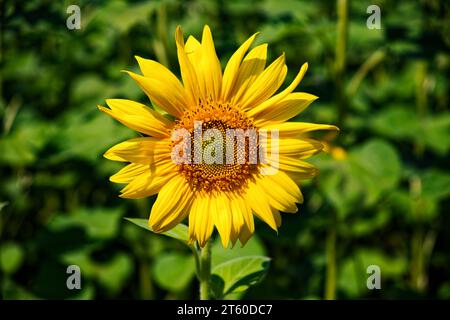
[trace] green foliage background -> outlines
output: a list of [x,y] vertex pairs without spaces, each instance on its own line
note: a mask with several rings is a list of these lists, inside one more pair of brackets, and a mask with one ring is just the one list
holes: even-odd
[[[150,103],[135,83],[119,70],[137,70],[134,54],[157,60],[178,72],[173,33],[179,23],[186,34],[200,36],[204,23],[211,26],[223,65],[239,44],[256,31],[261,31],[256,43],[268,42],[271,61],[285,51],[289,70],[287,82],[291,81],[302,63],[309,61],[309,71],[297,90],[309,92],[321,98],[294,120],[339,124],[342,132],[330,145],[345,149],[346,159],[335,159],[328,154],[315,157],[312,161],[322,169],[319,177],[303,186],[306,201],[298,215],[285,214],[278,236],[262,223],[257,224],[257,234],[246,247],[232,251],[215,246],[215,263],[228,257],[265,254],[273,259],[265,280],[237,298],[321,299],[336,280],[336,298],[450,298],[450,175],[449,171],[450,119],[448,104],[450,57],[450,14],[448,1],[376,1],[381,9],[382,30],[368,30],[366,8],[374,1],[352,1],[349,8],[347,66],[341,78],[335,75],[337,24],[335,1],[278,1],[274,0],[238,1],[177,0],[163,1],[60,1],[42,0],[18,1],[2,0],[1,5],[0,124],[0,296],[5,299],[48,298],[80,299],[109,298],[155,299],[197,298],[198,289],[194,277],[194,262],[188,249],[173,239],[151,234],[126,221],[123,217],[147,218],[154,199],[126,200],[117,197],[120,186],[110,183],[107,178],[122,166],[102,158],[103,151],[136,134],[98,111],[97,104],[104,104],[104,98],[125,98]],[[66,269],[69,264],[80,265],[82,273],[82,291],[66,289]],[[81,7],[82,29],[70,31],[66,28],[67,6],[77,4]],[[380,265],[382,274],[382,290],[368,290],[366,267],[372,264]],[[346,95],[345,104],[339,104],[339,81]],[[339,118],[339,105],[346,110]]]

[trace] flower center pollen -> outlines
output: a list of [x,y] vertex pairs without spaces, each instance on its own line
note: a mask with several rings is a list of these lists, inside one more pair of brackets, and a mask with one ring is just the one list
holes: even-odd
[[[257,149],[251,142],[252,137],[248,132],[257,132],[252,122],[245,114],[227,103],[220,103],[208,100],[202,102],[195,108],[186,111],[181,119],[177,120],[174,130],[183,129],[190,133],[186,145],[186,153],[190,153],[189,161],[178,164],[178,171],[183,175],[194,190],[203,190],[207,192],[230,191],[237,191],[245,187],[249,178],[257,171],[257,166],[255,153]],[[237,142],[239,134],[232,136],[237,132],[241,134],[241,143]],[[172,149],[181,141],[172,141]]]

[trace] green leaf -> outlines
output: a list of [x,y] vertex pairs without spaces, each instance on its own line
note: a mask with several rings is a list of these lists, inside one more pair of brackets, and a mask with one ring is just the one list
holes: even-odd
[[76,158],[92,162],[98,161],[103,153],[113,145],[129,138],[133,136],[133,132],[100,112],[90,109],[85,112],[70,112],[65,114],[65,117],[58,132],[58,138],[54,142],[59,151],[49,157],[48,161],[54,163]]
[[379,249],[371,248],[358,249],[358,250],[343,260],[339,269],[338,285],[339,289],[346,293],[351,298],[360,296],[363,292],[367,291],[366,282],[368,276],[367,271],[367,267],[371,265],[375,265],[380,267],[382,274],[382,279],[394,279],[403,276],[407,271],[407,260],[405,255],[401,253],[398,253],[394,255],[389,255]]
[[223,298],[230,294],[247,290],[250,287],[260,282],[267,273],[270,263],[271,258],[263,256],[248,256],[234,259],[220,264],[214,267],[212,271],[212,290],[215,297],[219,299]]
[[381,209],[373,214],[367,215],[369,214],[363,214],[356,216],[354,221],[350,224],[344,224],[341,226],[345,231],[349,231],[351,235],[356,236],[366,236],[372,233],[377,230],[380,230],[386,226],[389,222],[390,216],[391,218],[391,213],[387,210]]
[[96,275],[99,282],[103,287],[107,289],[110,296],[114,296],[118,294],[121,289],[127,284],[127,280],[132,274],[133,267],[133,263],[130,257],[126,253],[120,252],[115,255],[109,260],[95,265]]
[[2,299],[7,300],[36,300],[40,298],[38,297],[23,287],[13,281],[9,278],[5,278],[3,282],[2,280],[1,287],[1,291]]
[[0,202],[0,213],[3,209],[3,208],[7,206],[8,204],[8,202]]
[[179,292],[186,288],[195,275],[195,262],[193,256],[174,252],[175,253],[168,253],[157,256],[153,268],[153,272],[156,282],[164,289],[174,292]]
[[[64,269],[69,265],[76,265],[80,267],[84,281],[86,281],[86,285],[82,285],[82,292],[70,292],[70,299],[89,299],[94,293],[91,288],[87,286],[93,279],[99,283],[102,287],[102,292],[107,294],[108,298],[117,295],[127,283],[127,281],[133,273],[133,261],[128,253],[122,251],[118,251],[108,256],[107,260],[97,261],[93,256],[92,248],[88,248],[64,253],[61,256],[61,262]],[[45,276],[42,282],[43,287],[51,280],[47,279],[55,272],[50,270],[50,275]],[[57,294],[67,294],[65,287],[64,290]],[[65,278],[65,273],[62,274]]]
[[353,153],[353,160],[358,161],[358,165],[363,168],[376,179],[379,189],[390,189],[395,187],[400,178],[400,160],[396,150],[392,145],[382,140],[374,139],[365,144],[362,148]]
[[350,150],[348,159],[340,161],[326,160],[322,160],[317,164],[321,169],[320,182],[319,184],[330,203],[337,209],[339,216],[344,216],[351,212],[354,207],[362,204],[365,206],[371,206],[384,194],[395,189],[400,180],[401,170],[401,166],[400,159],[396,150],[392,145],[385,141],[378,139],[373,139],[361,146]]
[[445,155],[450,148],[450,113],[439,114],[438,116],[428,116],[420,119],[417,114],[408,106],[403,107],[393,106],[376,114],[369,123],[369,127],[377,133],[390,138],[398,140],[406,140],[420,142],[432,150],[440,155]]
[[112,208],[93,208],[87,209],[81,209],[74,211],[67,215],[56,215],[51,221],[48,226],[49,229],[53,231],[62,231],[72,227],[82,227],[86,233],[90,238],[99,239],[107,239],[112,238],[117,234],[119,227],[119,223],[123,210],[120,208],[110,209]]
[[266,251],[261,241],[255,233],[245,246],[236,245],[234,248],[224,248],[221,242],[218,238],[214,241],[212,248],[212,265],[213,267],[217,265],[236,258],[248,256],[262,256],[266,255]]
[[422,178],[422,193],[426,196],[438,200],[444,199],[450,195],[450,174],[445,171],[432,168],[432,169],[426,171]]
[[444,155],[449,152],[450,146],[450,113],[445,113],[438,116],[433,117],[429,117],[423,120],[422,124],[423,128],[423,135],[420,136],[428,147],[440,155]]
[[20,267],[23,261],[24,255],[23,249],[17,244],[12,242],[10,243],[5,243],[0,246],[0,268],[4,273],[8,274],[12,274],[17,271]]
[[94,286],[90,284],[86,285],[81,287],[83,288],[77,292],[76,292],[75,296],[73,296],[67,299],[74,300],[91,300],[95,299],[95,295],[96,291]]
[[[99,23],[115,29],[122,33],[128,31],[134,24],[145,22],[150,14],[155,10],[157,3],[153,2],[153,1],[135,4],[128,3],[124,1],[112,1],[101,7],[92,13],[88,18],[92,19],[92,22]],[[111,24],[111,21],[120,21],[120,23],[115,23]]]
[[370,120],[369,125],[374,131],[384,136],[396,139],[413,138],[419,130],[420,126],[417,116],[411,108],[394,106],[381,111]]
[[0,138],[0,150],[3,150],[0,154],[0,163],[3,164],[18,166],[23,165],[30,165],[39,159],[38,154],[48,141],[55,130],[55,126],[50,123],[33,122],[19,125],[10,134]]
[[188,228],[187,226],[183,224],[179,224],[170,230],[166,232],[160,233],[155,233],[148,225],[148,220],[146,219],[134,218],[124,218],[127,220],[142,228],[152,232],[156,234],[161,234],[178,240],[183,242],[187,244],[189,239],[188,234]]

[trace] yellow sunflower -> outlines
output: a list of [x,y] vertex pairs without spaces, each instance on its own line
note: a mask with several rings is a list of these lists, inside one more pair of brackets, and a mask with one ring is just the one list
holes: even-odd
[[[292,83],[280,92],[276,93],[284,81],[287,73],[284,53],[267,67],[267,44],[259,45],[248,51],[257,34],[250,36],[230,58],[223,72],[215,48],[210,28],[206,25],[200,42],[191,35],[185,43],[180,26],[176,30],[175,37],[182,82],[170,71],[158,62],[136,57],[143,75],[128,72],[155,105],[165,112],[160,113],[142,104],[130,100],[114,99],[105,100],[109,108],[98,106],[101,110],[130,128],[139,132],[145,136],[118,143],[104,154],[107,159],[130,163],[109,179],[113,182],[127,184],[121,192],[123,198],[142,198],[158,194],[149,216],[149,226],[156,232],[166,232],[184,220],[188,219],[190,243],[197,242],[203,248],[216,226],[224,248],[239,241],[244,245],[255,231],[254,215],[277,231],[281,223],[280,212],[297,213],[297,203],[303,203],[303,197],[298,185],[301,180],[313,177],[318,170],[304,160],[321,151],[323,147],[322,143],[307,137],[306,133],[315,130],[337,130],[336,126],[301,122],[285,122],[304,110],[317,97],[308,93],[294,92],[307,70],[307,62],[303,65]],[[209,128],[225,137],[231,129],[263,133],[256,144],[259,151],[252,150],[250,136],[245,136],[242,145],[228,149],[221,137],[213,134],[209,140],[203,136]],[[276,156],[257,156],[257,161],[250,161],[251,155],[258,154],[264,147],[264,152]],[[193,161],[191,157],[196,151],[205,156],[198,161]],[[232,160],[241,160],[228,162],[210,161],[228,156]],[[176,161],[174,155],[181,157],[182,161]],[[263,170],[269,168],[276,168],[270,172]]]

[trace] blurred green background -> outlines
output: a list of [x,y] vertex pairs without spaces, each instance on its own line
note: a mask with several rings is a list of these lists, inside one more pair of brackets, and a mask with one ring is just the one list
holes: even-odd
[[[126,221],[122,217],[147,218],[154,199],[126,200],[117,197],[120,186],[110,183],[107,178],[122,166],[102,158],[103,152],[116,143],[136,134],[98,111],[97,104],[104,104],[104,98],[126,98],[148,103],[147,98],[121,69],[137,71],[134,54],[157,60],[179,73],[173,36],[178,23],[186,33],[199,37],[204,24],[210,24],[223,65],[243,41],[256,31],[261,31],[256,43],[268,42],[270,60],[286,52],[289,84],[303,62],[309,61],[309,71],[297,90],[312,93],[321,98],[294,120],[336,124],[342,128],[339,138],[330,139],[329,152],[311,160],[321,168],[321,175],[303,186],[306,201],[298,215],[285,214],[279,236],[260,222],[257,226],[257,234],[244,249],[226,251],[217,246],[214,251],[216,262],[232,255],[265,254],[273,258],[268,274],[261,284],[251,288],[242,298],[312,299],[333,298],[349,299],[356,298],[450,298],[450,175],[449,171],[450,119],[448,104],[450,57],[450,13],[448,1],[352,1],[348,7],[348,19],[338,15],[338,5],[333,1],[258,0],[254,1],[171,0],[167,1],[58,1],[44,0],[16,1],[2,0],[0,33],[0,294],[3,299],[49,298],[80,299],[107,298],[158,299],[197,298],[194,264],[188,249],[173,239],[151,234]],[[67,290],[66,285],[66,267],[71,264],[80,265],[82,275],[82,290]],[[381,266],[382,290],[368,290],[366,267],[372,264]],[[75,3],[81,7],[81,30],[66,29],[67,7]],[[381,9],[381,30],[366,28],[367,6],[377,4]]]

